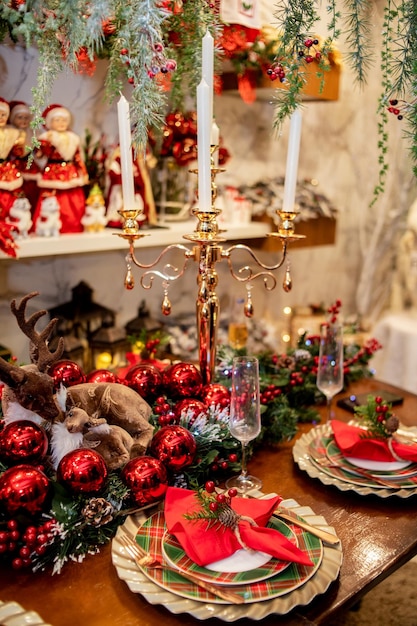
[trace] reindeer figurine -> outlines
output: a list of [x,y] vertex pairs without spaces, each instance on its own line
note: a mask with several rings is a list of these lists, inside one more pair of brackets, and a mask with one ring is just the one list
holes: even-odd
[[[76,407],[80,408],[86,413],[91,425],[105,423],[119,428],[102,429],[106,439],[106,445],[110,446],[111,431],[118,438],[122,428],[127,434],[124,440],[129,440],[129,447],[130,458],[142,455],[146,452],[153,435],[153,428],[149,421],[151,408],[143,398],[134,390],[122,384],[116,383],[85,383],[74,386],[65,391],[64,401],[55,394],[53,378],[47,374],[52,364],[61,358],[63,351],[63,339],[61,338],[55,351],[51,352],[48,347],[48,340],[58,320],[52,319],[40,333],[34,329],[38,320],[48,312],[44,310],[35,312],[27,320],[25,314],[28,300],[40,294],[33,292],[23,297],[19,305],[13,300],[10,308],[17,320],[19,327],[31,342],[31,364],[26,366],[17,366],[0,358],[0,379],[6,386],[3,392],[2,407],[6,422],[18,419],[31,419],[40,423],[45,422],[51,426],[57,423],[65,423],[66,413]],[[94,435],[95,446],[99,447],[99,429]]]
[[28,365],[18,366],[6,361],[0,357],[0,379],[6,386],[3,391],[2,400],[2,408],[6,421],[18,419],[31,419],[38,422],[42,421],[51,422],[60,417],[61,411],[55,400],[54,391],[54,380],[46,373],[52,364],[61,358],[64,347],[64,341],[61,337],[55,350],[51,352],[48,347],[48,340],[58,320],[54,319],[47,324],[43,331],[39,333],[35,329],[38,320],[46,314],[46,310],[41,310],[34,313],[26,321],[25,314],[27,303],[30,299],[38,295],[38,292],[32,292],[22,298],[19,306],[14,299],[11,303],[11,310],[15,317],[21,330],[30,339],[30,355],[32,363]]

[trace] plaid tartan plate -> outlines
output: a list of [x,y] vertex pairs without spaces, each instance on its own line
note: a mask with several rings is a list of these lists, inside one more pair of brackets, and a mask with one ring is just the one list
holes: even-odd
[[[355,466],[348,461],[342,454],[333,437],[324,435],[319,439],[311,442],[309,447],[312,457],[316,454],[325,454],[330,461],[341,467],[331,467],[319,466],[321,470],[341,480],[364,486],[372,486],[372,488],[384,489],[388,488],[356,473],[355,475]],[[393,481],[393,489],[415,489],[417,485],[417,466],[414,464],[401,470],[379,472],[367,470],[368,472],[376,477],[379,476]]]
[[[256,582],[266,579],[282,571],[289,566],[289,562],[272,558],[266,563],[253,569],[245,571],[233,572],[221,572],[199,566],[188,557],[175,537],[166,532],[162,541],[162,553],[168,563],[175,568],[198,576],[203,580],[217,584],[233,585],[238,584],[244,584]],[[298,545],[296,535],[288,525],[281,520],[272,517],[268,526],[278,531],[290,540],[294,545]]]
[[[314,566],[304,566],[293,563],[285,563],[286,567],[269,578],[234,586],[234,590],[245,598],[245,604],[273,599],[286,594],[305,584],[317,571],[323,559],[323,546],[320,539],[290,523],[287,527],[296,539],[299,548],[307,552]],[[188,599],[217,604],[227,604],[227,602],[198,587],[182,577],[180,572],[142,567],[143,573],[151,580],[159,586],[175,594]],[[147,551],[151,549],[152,555],[156,549],[158,555],[162,556],[161,547],[166,531],[163,511],[150,516],[137,531],[136,540],[142,548]],[[206,568],[200,568],[208,572]],[[212,579],[211,582],[218,582]],[[155,539],[157,547],[155,549]]]

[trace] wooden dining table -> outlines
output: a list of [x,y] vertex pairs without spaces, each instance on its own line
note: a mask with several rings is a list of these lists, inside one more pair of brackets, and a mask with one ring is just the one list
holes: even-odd
[[[301,505],[309,506],[316,514],[324,517],[328,525],[333,527],[341,541],[343,560],[338,576],[324,593],[315,597],[308,605],[295,607],[285,615],[269,615],[261,621],[267,626],[278,623],[284,626],[321,625],[336,620],[341,613],[356,605],[361,597],[417,554],[417,494],[407,498],[389,497],[384,499],[373,494],[364,496],[354,491],[342,491],[333,485],[328,485],[302,471],[294,461],[292,453],[294,441],[312,428],[313,424],[300,424],[295,439],[269,448],[260,448],[250,460],[249,471],[263,479],[263,493],[276,492],[284,498],[293,498]],[[53,626],[144,626],[162,623],[166,626],[187,626],[196,623],[196,618],[187,613],[175,615],[162,605],[151,605],[139,594],[133,593],[119,576],[112,562],[110,542],[97,554],[87,556],[82,563],[68,562],[60,573],[53,576],[46,572],[32,573],[12,570],[4,565],[0,569],[0,601],[16,601],[26,609],[37,612],[46,624]],[[381,389],[398,392],[405,399],[394,411],[406,426],[417,425],[417,396],[373,379],[365,379],[350,386],[348,393],[369,393]],[[335,418],[345,421],[352,419],[352,414],[334,405]],[[203,621],[208,626],[219,625],[219,620],[214,617]],[[325,411],[323,406],[320,410],[324,421]]]

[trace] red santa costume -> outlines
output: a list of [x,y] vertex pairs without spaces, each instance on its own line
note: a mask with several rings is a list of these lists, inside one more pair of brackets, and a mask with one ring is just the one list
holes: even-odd
[[28,105],[22,101],[12,101],[10,104],[10,110],[9,123],[17,129],[26,133],[25,141],[26,145],[23,148],[21,156],[16,157],[16,166],[21,172],[23,179],[23,190],[30,203],[33,211],[35,209],[39,195],[38,180],[40,176],[41,170],[40,166],[36,158],[32,158],[29,165],[29,157],[30,151],[26,146],[30,146],[32,139],[32,133],[30,127],[30,123],[32,116]]
[[[155,204],[149,174],[148,168],[152,167],[152,155],[147,155],[145,160],[141,155],[136,157],[132,148],[133,175],[135,196],[137,207],[142,209],[144,217],[148,223],[153,224],[157,223],[157,218]],[[122,223],[118,211],[124,208],[123,207],[120,148],[117,147],[111,155],[107,163],[107,173],[109,181],[109,186],[107,196],[107,226],[114,228],[121,227]]]
[[0,220],[3,221],[9,217],[10,210],[16,200],[23,196],[23,179],[21,173],[17,167],[14,158],[22,154],[23,146],[25,139],[25,135],[15,128],[7,125],[10,109],[9,105],[6,100],[0,97]]
[[88,181],[87,171],[81,155],[80,140],[78,136],[70,130],[71,115],[67,108],[60,105],[54,104],[46,108],[43,114],[45,122],[46,131],[39,136],[42,155],[46,157],[46,164],[38,183],[41,193],[34,213],[32,229],[36,231],[36,224],[41,218],[43,200],[50,202],[51,195],[55,196],[59,205],[61,226],[60,233],[75,233],[83,231],[82,218],[85,212],[86,201],[83,187]]

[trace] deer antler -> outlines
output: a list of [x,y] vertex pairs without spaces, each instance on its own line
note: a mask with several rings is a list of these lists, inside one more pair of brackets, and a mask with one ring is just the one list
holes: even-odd
[[61,357],[64,349],[64,341],[62,337],[59,339],[57,347],[52,353],[48,347],[48,340],[52,332],[58,321],[57,318],[52,319],[40,333],[35,330],[36,324],[40,318],[47,314],[47,310],[41,310],[34,313],[27,319],[25,317],[27,302],[31,299],[39,294],[39,292],[31,292],[22,298],[18,306],[15,299],[11,303],[11,311],[15,316],[19,326],[22,331],[31,341],[30,353],[32,362],[35,364],[40,372],[47,372],[50,366]]

